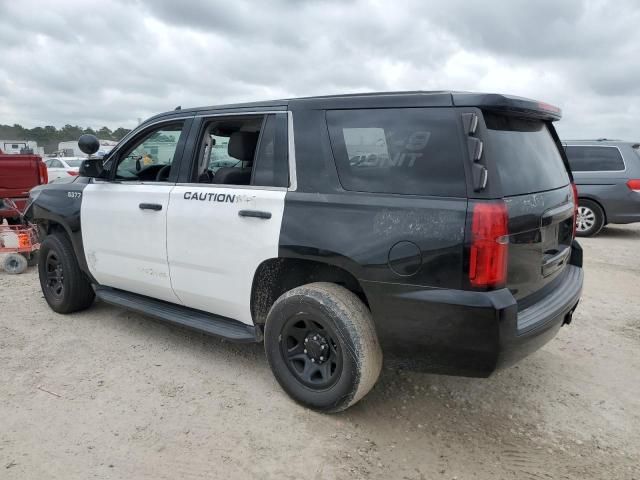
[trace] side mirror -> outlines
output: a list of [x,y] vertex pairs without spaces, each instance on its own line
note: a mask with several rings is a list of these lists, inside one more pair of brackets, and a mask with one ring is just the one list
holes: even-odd
[[92,158],[88,158],[90,159],[83,160],[79,168],[79,175],[83,177],[97,178],[101,178],[104,174],[103,161],[102,159]]
[[78,145],[81,151],[89,156],[92,155],[98,151],[100,147],[99,139],[95,136],[90,134],[85,134],[80,137],[78,141]]

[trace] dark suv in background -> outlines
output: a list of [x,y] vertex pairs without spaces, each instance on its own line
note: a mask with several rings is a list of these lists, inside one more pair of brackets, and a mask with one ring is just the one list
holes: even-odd
[[563,142],[578,190],[579,200],[579,209],[577,219],[577,236],[594,236],[608,223],[626,224],[640,221],[640,143],[615,140],[600,139],[598,140],[579,140]]

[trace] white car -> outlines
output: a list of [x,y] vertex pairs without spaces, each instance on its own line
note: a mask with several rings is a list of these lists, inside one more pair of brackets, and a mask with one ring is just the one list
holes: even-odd
[[78,175],[80,165],[84,158],[78,157],[55,157],[44,160],[46,167],[47,165],[49,182],[50,183],[59,179],[70,178]]

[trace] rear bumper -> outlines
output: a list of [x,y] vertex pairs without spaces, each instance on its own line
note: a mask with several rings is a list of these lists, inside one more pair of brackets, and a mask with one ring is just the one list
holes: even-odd
[[[0,219],[5,218],[18,218],[21,216],[15,210],[11,209],[0,209]],[[17,207],[20,211],[24,212],[27,204],[28,198],[10,198],[15,202]]]
[[514,363],[538,349],[554,337],[563,324],[569,323],[581,296],[583,281],[582,267],[567,265],[559,284],[551,293],[527,308],[519,310],[516,300],[507,288],[490,292],[478,292],[443,289],[426,289],[418,286],[364,282],[366,292],[386,359],[405,368],[429,372],[482,377],[488,376],[497,369]]

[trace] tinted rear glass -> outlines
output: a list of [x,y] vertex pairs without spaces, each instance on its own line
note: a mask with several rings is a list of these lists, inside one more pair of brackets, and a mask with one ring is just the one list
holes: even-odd
[[623,171],[625,167],[622,157],[618,148],[610,146],[568,146],[565,148],[572,171]]
[[545,122],[538,120],[499,115],[485,112],[484,116],[487,127],[487,145],[486,154],[490,156],[499,173],[504,196],[510,196],[550,190],[562,187],[568,184],[570,180],[560,152]]
[[464,197],[466,192],[460,133],[458,129],[457,117],[452,109],[426,108],[404,108],[397,109],[335,110],[326,112],[326,116],[334,155],[341,184],[346,190],[368,192]]

